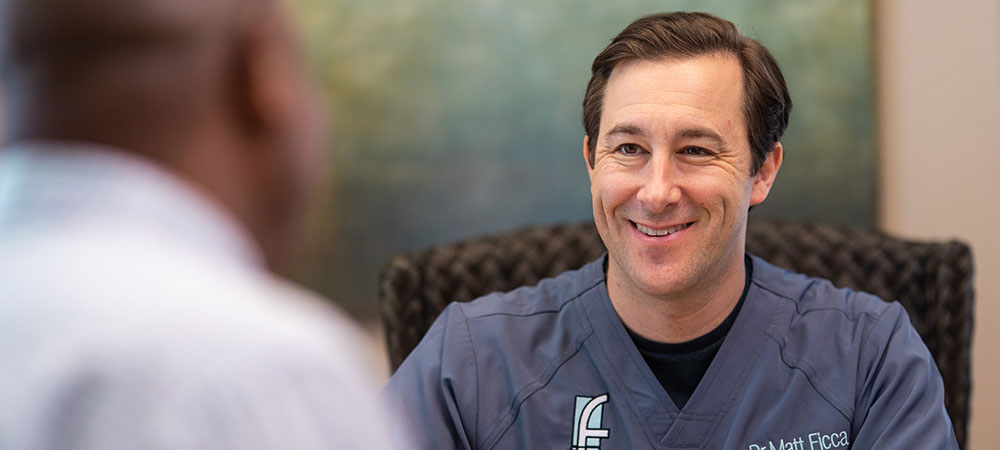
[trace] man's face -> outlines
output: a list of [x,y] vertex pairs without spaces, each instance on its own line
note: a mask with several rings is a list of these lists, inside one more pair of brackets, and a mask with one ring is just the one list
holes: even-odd
[[608,279],[631,294],[673,299],[710,291],[724,271],[741,270],[748,207],[765,199],[777,167],[763,167],[754,178],[750,176],[751,156],[742,106],[742,72],[738,61],[731,55],[707,55],[689,58],[625,62],[614,69],[606,87],[594,168],[589,167],[595,222],[609,252]]

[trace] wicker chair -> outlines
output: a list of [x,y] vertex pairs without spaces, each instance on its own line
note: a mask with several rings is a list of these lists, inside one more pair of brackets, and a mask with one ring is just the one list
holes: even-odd
[[[970,393],[970,358],[973,317],[972,255],[969,247],[959,242],[927,243],[906,241],[868,230],[784,221],[751,220],[747,234],[748,251],[777,265],[799,272],[831,280],[834,284],[872,293],[882,298],[899,300],[906,308],[915,327],[925,341],[940,368],[946,389],[946,406],[952,418],[960,445],[964,448],[967,434]],[[390,260],[380,272],[378,291],[381,315],[384,322],[391,365],[394,371],[416,345],[433,321],[448,303],[468,301],[494,291],[508,291],[578,267],[600,256],[606,251],[593,223],[534,227],[397,256]]]

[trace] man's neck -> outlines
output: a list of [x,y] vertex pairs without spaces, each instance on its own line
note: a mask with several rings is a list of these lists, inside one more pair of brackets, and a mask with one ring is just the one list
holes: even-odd
[[740,300],[746,281],[746,274],[742,254],[735,262],[728,264],[719,271],[719,277],[706,286],[695,286],[684,291],[662,296],[650,295],[628,282],[628,278],[623,276],[613,261],[609,261],[607,284],[609,296],[616,311],[626,326],[643,337],[657,342],[678,343],[693,340],[709,332],[723,322]]

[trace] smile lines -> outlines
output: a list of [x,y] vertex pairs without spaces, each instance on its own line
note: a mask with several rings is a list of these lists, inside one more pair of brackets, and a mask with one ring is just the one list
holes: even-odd
[[641,232],[646,235],[655,237],[664,236],[674,233],[690,226],[694,222],[687,223],[664,229],[655,229],[644,226],[635,222],[632,222],[635,227]]

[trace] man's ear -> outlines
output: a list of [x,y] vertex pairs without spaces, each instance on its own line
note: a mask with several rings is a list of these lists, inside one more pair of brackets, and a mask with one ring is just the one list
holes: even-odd
[[767,197],[782,163],[783,153],[783,148],[781,142],[776,142],[772,150],[754,176],[750,206],[762,203]]
[[292,58],[285,53],[293,50],[286,42],[288,32],[281,27],[281,11],[268,4],[272,2],[262,2],[249,7],[239,31],[233,77],[234,81],[237,113],[242,119],[242,123],[253,136],[261,137],[284,126],[285,122],[292,120],[294,105],[294,86],[289,82],[294,79],[290,62]]
[[583,155],[588,174],[588,176],[592,175],[593,169],[590,163],[590,155],[589,136],[585,135],[583,142]]

